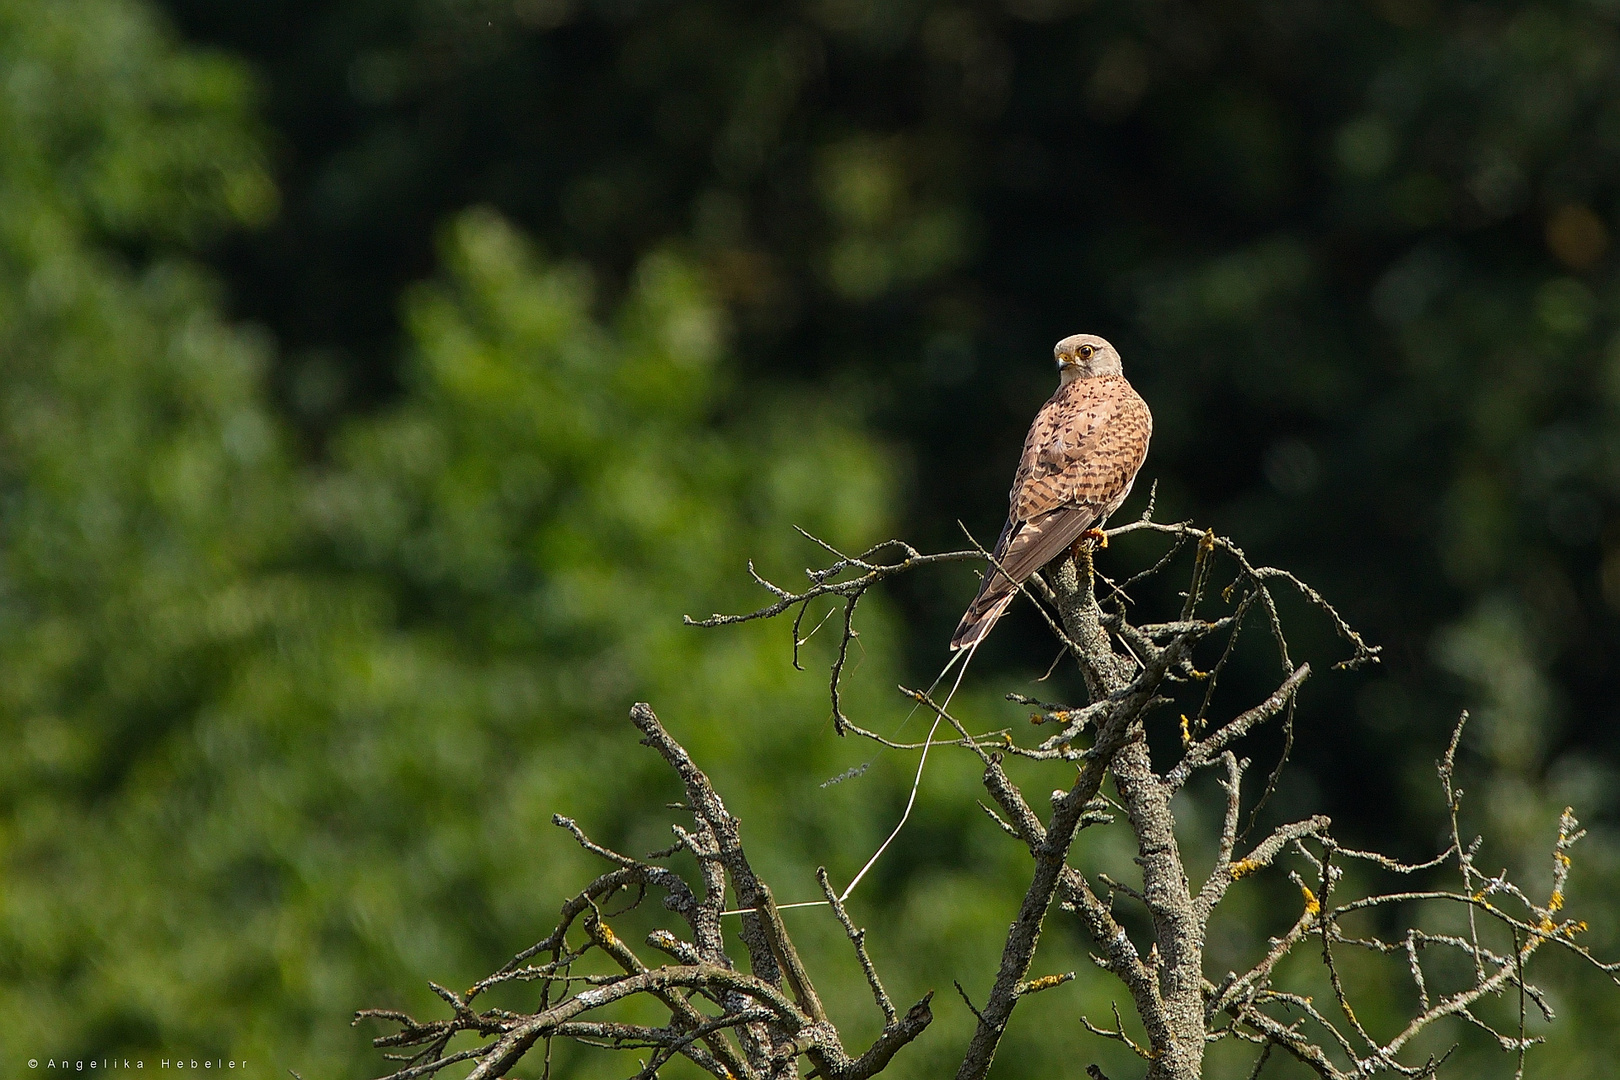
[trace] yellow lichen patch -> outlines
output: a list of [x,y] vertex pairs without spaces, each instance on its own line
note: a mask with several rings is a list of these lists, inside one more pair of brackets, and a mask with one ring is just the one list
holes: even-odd
[[1180,719],[1180,729],[1182,741],[1184,747],[1190,746],[1191,739],[1189,718],[1185,714],[1181,714]]
[[1032,993],[1053,988],[1069,981],[1073,978],[1073,972],[1058,974],[1043,976],[1019,985],[1019,993]]
[[1563,894],[1559,891],[1555,890],[1551,894],[1548,907],[1550,912],[1557,912],[1563,907],[1564,901]]
[[1256,870],[1262,868],[1263,863],[1251,858],[1246,858],[1230,865],[1230,875],[1234,880],[1239,879]]
[[1571,865],[1571,860],[1569,856],[1561,851],[1555,852],[1555,860],[1561,865],[1567,868]]
[[1306,886],[1302,884],[1300,888],[1305,901],[1305,911],[1310,914],[1317,914],[1320,910],[1320,904],[1312,891]]
[[1538,925],[1538,929],[1546,933],[1551,933],[1556,931],[1556,926],[1550,918],[1544,916],[1540,921]]

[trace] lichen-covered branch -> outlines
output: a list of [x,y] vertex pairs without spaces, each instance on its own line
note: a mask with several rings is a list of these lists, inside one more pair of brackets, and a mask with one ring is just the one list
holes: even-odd
[[[1552,1019],[1548,995],[1527,977],[1532,960],[1547,947],[1563,950],[1620,981],[1620,966],[1599,961],[1577,939],[1586,925],[1564,915],[1571,850],[1583,834],[1569,809],[1561,816],[1552,852],[1552,889],[1544,899],[1475,865],[1482,841],[1464,842],[1455,776],[1461,719],[1437,768],[1452,833],[1446,851],[1420,864],[1342,846],[1323,814],[1279,824],[1241,851],[1292,747],[1295,710],[1313,667],[1293,659],[1274,589],[1292,590],[1326,618],[1349,651],[1330,666],[1341,672],[1379,659],[1327,599],[1289,572],[1254,564],[1238,546],[1208,530],[1144,518],[1107,532],[1108,539],[1141,533],[1170,541],[1149,566],[1115,585],[1096,569],[1091,539],[1082,541],[1022,588],[1083,675],[1088,701],[1076,707],[1008,695],[1039,710],[1030,719],[1054,732],[1029,745],[992,723],[971,722],[923,691],[903,690],[956,735],[912,744],[886,739],[844,714],[839,686],[861,599],[894,575],[949,562],[995,559],[982,549],[925,555],[896,540],[850,557],[817,540],[835,561],[809,573],[810,589],[793,593],[749,570],[774,601],[756,611],[693,622],[710,628],[793,613],[793,662],[814,630],[803,631],[814,602],[829,597],[842,604],[842,634],[831,665],[830,693],[836,729],[901,751],[945,747],[976,755],[992,824],[1027,850],[1032,863],[994,971],[976,975],[989,989],[980,1008],[959,978],[955,984],[976,1025],[957,1070],[957,1080],[985,1080],[1021,999],[1062,989],[1075,972],[1031,976],[1052,907],[1072,913],[1091,940],[1098,969],[1119,980],[1146,1036],[1133,1036],[1116,1005],[1111,1027],[1075,1013],[1076,1026],[1135,1050],[1149,1080],[1199,1080],[1207,1046],[1231,1038],[1253,1048],[1252,1080],[1276,1058],[1291,1057],[1325,1080],[1433,1076],[1445,1060],[1413,1053],[1419,1034],[1448,1019],[1485,1030],[1524,1067],[1529,1007]],[[800,1075],[800,1061],[826,1080],[863,1080],[876,1075],[931,1022],[931,991],[901,1016],[867,952],[866,939],[823,869],[817,879],[884,1019],[883,1030],[859,1056],[847,1052],[773,898],[746,855],[741,828],[705,775],[646,705],[635,705],[631,722],[682,781],[693,820],[668,851],[639,860],[604,848],[566,817],[555,822],[610,868],[565,903],[552,932],[462,995],[434,986],[450,1015],[423,1022],[389,1009],[361,1013],[396,1029],[373,1040],[381,1048],[409,1050],[388,1080],[411,1080],[470,1062],[474,1080],[503,1076],[537,1045],[559,1039],[646,1053],[637,1077],[652,1077],[677,1055],[718,1078],[781,1080]],[[1298,894],[1298,912],[1261,953],[1218,979],[1206,970],[1205,941],[1234,885],[1265,873],[1285,873]],[[1364,1024],[1343,958],[1351,951],[1385,957],[1413,987],[1417,1005],[1394,1031]],[[1210,769],[1221,804],[1214,865],[1195,890],[1178,840],[1171,798]],[[1270,693],[1224,719],[1214,714],[1215,691],[1254,618],[1266,624],[1278,668]],[[1129,829],[1141,883],[1084,873],[1071,859],[1093,826]],[[609,900],[633,909],[651,894],[679,919],[683,932],[659,928],[645,942],[666,960],[652,965],[610,928]],[[1185,563],[1192,562],[1178,608],[1161,621],[1133,621],[1130,588]],[[1283,750],[1257,798],[1245,798],[1248,739],[1270,723],[1281,726]],[[1009,756],[1064,773],[1041,813],[1002,765]],[[509,981],[539,982],[539,1006],[527,1015],[474,1007],[481,993]],[[1313,949],[1331,993],[1313,996],[1281,979],[1287,957]],[[1432,905],[1451,905],[1466,915],[1466,932],[1411,925],[1391,935],[1393,919]],[[615,1005],[637,997],[656,1002],[669,1018],[657,1027],[614,1014]],[[748,974],[725,949],[721,914],[738,915]],[[1140,904],[1151,928],[1144,942],[1131,939],[1115,903]],[[1346,897],[1348,881],[1391,874],[1401,887]],[[1147,735],[1156,722],[1180,749],[1156,762]],[[691,883],[661,861],[683,850],[698,860]],[[1518,1019],[1505,1021],[1486,1002],[1516,993]],[[1438,951],[1460,956],[1471,977],[1458,981],[1458,965],[1425,964]],[[1368,875],[1345,877],[1350,862],[1364,865]],[[885,549],[899,552],[897,562],[874,561]],[[1163,716],[1183,702],[1179,726]],[[729,889],[741,910],[724,911]]]
[[[660,1064],[680,1055],[721,1080],[769,1080],[797,1076],[801,1056],[828,1080],[864,1080],[881,1072],[900,1049],[923,1033],[932,1019],[929,994],[900,1017],[890,1004],[864,948],[864,939],[838,907],[885,1017],[884,1029],[859,1057],[848,1054],[775,907],[770,890],[749,865],[739,824],[706,776],[645,703],[631,709],[632,723],[682,779],[695,824],[690,831],[676,826],[677,845],[645,861],[596,845],[571,819],[554,818],[588,851],[614,866],[563,905],[560,920],[549,935],[462,995],[433,986],[452,1011],[447,1018],[419,1021],[397,1010],[364,1010],[355,1017],[391,1023],[397,1029],[372,1040],[379,1048],[412,1050],[387,1080],[416,1080],[458,1063],[475,1062],[468,1080],[491,1080],[505,1075],[539,1043],[562,1038],[611,1049],[653,1051],[641,1073],[652,1077]],[[690,940],[664,928],[649,934],[645,943],[677,962],[650,966],[612,927],[604,909],[610,899],[629,894],[623,910],[637,908],[652,891],[663,893],[665,907],[684,920]],[[528,1014],[473,1009],[473,1000],[499,982],[540,982],[540,1009]],[[752,974],[741,972],[725,951],[719,925],[728,885],[745,906],[742,935]],[[670,1014],[661,1028],[612,1019],[613,1006],[638,996],[655,1001]],[[651,860],[685,849],[697,857],[704,886],[696,891],[678,873]],[[451,1040],[466,1034],[485,1041],[450,1053]],[[599,955],[611,970],[587,971]]]
[[[1247,814],[1251,825],[1274,789],[1292,743],[1294,710],[1312,666],[1293,661],[1274,588],[1291,589],[1324,615],[1350,651],[1331,666],[1342,671],[1377,661],[1378,655],[1323,596],[1288,571],[1256,565],[1230,540],[1190,525],[1152,522],[1150,509],[1140,520],[1108,531],[1109,540],[1139,532],[1167,537],[1172,543],[1149,567],[1114,585],[1096,572],[1090,544],[1082,543],[1022,588],[1083,674],[1091,702],[1077,709],[1009,695],[1041,709],[1031,720],[1059,728],[1031,747],[1001,731],[980,735],[925,693],[904,691],[954,728],[957,738],[931,743],[968,750],[980,759],[991,821],[1028,850],[1034,863],[983,1007],[970,1004],[977,1027],[957,1073],[959,1080],[985,1078],[1020,997],[1053,981],[1028,978],[1053,899],[1077,916],[1094,942],[1099,966],[1121,980],[1148,1036],[1142,1051],[1150,1080],[1192,1080],[1200,1075],[1207,1043],[1232,1036],[1257,1046],[1256,1077],[1278,1049],[1334,1080],[1385,1071],[1415,1076],[1431,1074],[1437,1062],[1401,1062],[1397,1056],[1424,1027],[1452,1014],[1483,1026],[1471,1005],[1509,986],[1537,1003],[1545,997],[1523,978],[1524,962],[1547,941],[1573,949],[1571,924],[1549,922],[1561,899],[1512,918],[1488,898],[1496,893],[1528,903],[1520,889],[1474,870],[1475,845],[1464,847],[1457,829],[1457,796],[1451,783],[1456,739],[1441,766],[1454,834],[1450,851],[1416,866],[1337,845],[1325,815],[1281,824],[1239,858],[1247,765],[1232,749],[1265,725],[1282,720],[1285,750]],[[1287,857],[1301,858],[1311,881],[1290,870],[1303,898],[1300,917],[1247,972],[1228,972],[1218,986],[1204,972],[1204,938],[1231,886]],[[855,603],[883,579],[930,562],[993,557],[983,549],[927,557],[902,544],[900,563],[872,563],[881,546],[853,559],[821,545],[838,558],[829,568],[808,571],[813,588],[795,594],[756,577],[777,601],[745,616],[716,616],[704,625],[775,616],[796,607],[795,650],[810,602],[831,592],[844,599],[844,632],[831,673],[833,712],[837,728],[901,750],[922,748],[885,739],[842,713],[838,682],[852,637]],[[1381,1045],[1357,1020],[1335,958],[1335,948],[1359,948],[1402,957],[1423,1002],[1407,1028]],[[1177,841],[1170,799],[1202,770],[1217,765],[1224,804],[1214,868],[1195,892]],[[1140,888],[1106,877],[1106,901],[1068,860],[1084,828],[1113,820],[1097,797],[1110,776],[1134,840],[1142,879]],[[1266,623],[1281,671],[1274,691],[1224,722],[1211,715],[1216,686],[1236,653],[1244,623],[1256,614]],[[1443,897],[1465,904],[1471,919],[1467,938],[1411,930],[1397,942],[1347,935],[1340,922],[1362,910]],[[1465,890],[1386,893],[1330,907],[1342,876],[1334,860],[1353,859],[1402,875],[1431,873],[1455,859]],[[1317,940],[1341,1020],[1334,1022],[1304,996],[1273,985],[1279,963],[1308,937]],[[1191,572],[1180,609],[1163,622],[1133,623],[1127,610],[1133,585],[1171,570],[1190,548]],[[1067,788],[1053,794],[1050,819],[1044,821],[1000,764],[1006,755],[1078,768]],[[1146,738],[1151,712],[1196,685],[1198,702],[1181,719],[1182,752],[1164,767],[1155,765]],[[1435,997],[1419,955],[1427,949],[1461,948],[1478,972],[1473,986]],[[1145,955],[1113,915],[1115,895],[1145,906],[1153,929]],[[1483,945],[1476,915],[1485,912],[1517,936],[1511,949]],[[1099,1029],[1081,1017],[1082,1025],[1108,1038],[1129,1041],[1121,1024]],[[1211,640],[1219,647],[1206,671],[1194,659]],[[1522,1054],[1527,1042],[1522,1027],[1501,1044]],[[828,885],[825,890],[854,941],[854,927]],[[881,1006],[881,985],[868,975]]]

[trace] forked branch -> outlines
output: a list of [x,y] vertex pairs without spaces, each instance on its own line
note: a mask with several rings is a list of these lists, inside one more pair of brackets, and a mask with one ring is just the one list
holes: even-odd
[[[769,889],[750,867],[740,828],[707,777],[645,704],[637,704],[630,715],[635,726],[681,778],[695,823],[691,832],[676,826],[677,844],[656,858],[687,849],[699,860],[702,886],[695,889],[669,867],[612,851],[590,840],[573,821],[559,816],[553,821],[613,867],[564,904],[559,921],[549,935],[462,995],[434,986],[452,1010],[447,1018],[419,1021],[397,1010],[363,1010],[355,1018],[390,1022],[397,1029],[373,1039],[378,1048],[410,1048],[388,1080],[415,1080],[461,1062],[476,1062],[468,1080],[503,1077],[539,1043],[562,1038],[609,1049],[651,1051],[641,1075],[654,1076],[659,1066],[680,1055],[721,1080],[770,1080],[798,1075],[797,1060],[803,1056],[828,1080],[864,1080],[883,1071],[896,1053],[931,1023],[930,994],[897,1016],[864,949],[864,937],[835,904],[884,1013],[884,1029],[858,1057],[848,1054],[777,911]],[[647,935],[646,944],[674,961],[652,966],[611,929],[603,907],[627,893],[618,915],[638,907],[652,891],[663,893],[663,906],[682,918],[686,936],[664,928]],[[540,1008],[528,1014],[472,1007],[475,997],[508,980],[540,983]],[[747,908],[741,931],[752,974],[742,973],[724,948],[720,922],[728,886]],[[670,1014],[663,1027],[613,1020],[614,1006],[636,997],[654,1000]],[[451,1041],[464,1034],[485,1041],[450,1052]]]
[[[1028,977],[1052,900],[1076,914],[1095,944],[1098,965],[1121,980],[1148,1037],[1141,1049],[1149,1078],[1195,1079],[1209,1042],[1238,1037],[1257,1046],[1256,1077],[1279,1049],[1333,1080],[1378,1074],[1429,1075],[1439,1062],[1399,1058],[1418,1032],[1449,1015],[1483,1026],[1472,1005],[1512,986],[1534,1003],[1545,998],[1522,974],[1538,947],[1552,941],[1595,962],[1572,939],[1580,924],[1550,921],[1563,896],[1538,907],[1504,879],[1485,879],[1457,835],[1450,850],[1416,867],[1338,845],[1323,815],[1281,824],[1241,855],[1247,765],[1233,750],[1266,724],[1282,723],[1286,761],[1298,698],[1313,666],[1293,660],[1274,589],[1290,589],[1323,614],[1349,650],[1331,665],[1341,671],[1378,661],[1378,654],[1323,596],[1290,572],[1254,564],[1234,542],[1187,524],[1154,523],[1150,512],[1106,534],[1110,540],[1142,532],[1172,541],[1150,566],[1116,584],[1094,571],[1092,547],[1083,543],[1023,588],[1082,672],[1091,702],[1075,708],[1009,695],[1041,709],[1031,720],[1059,728],[1033,746],[954,714],[926,693],[905,691],[957,734],[935,744],[964,749],[980,758],[991,821],[1030,852],[1033,868],[983,1007],[971,1005],[977,1029],[958,1071],[958,1080],[983,1080],[1019,999],[1035,981]],[[1289,857],[1304,860],[1305,877],[1290,869],[1302,897],[1302,913],[1251,967],[1212,984],[1204,972],[1204,937],[1232,885]],[[832,710],[840,733],[849,731],[896,749],[923,749],[883,738],[843,713],[838,688],[859,598],[889,576],[938,561],[994,558],[983,548],[928,557],[897,543],[904,558],[891,564],[870,561],[883,547],[850,558],[822,545],[838,559],[825,569],[808,571],[813,588],[796,594],[756,577],[776,601],[752,613],[708,619],[704,625],[771,617],[797,608],[794,643],[812,601],[834,592],[844,599],[844,634],[831,669]],[[1370,950],[1405,960],[1423,1004],[1404,1029],[1381,1043],[1357,1020],[1334,953],[1343,947]],[[1178,843],[1169,800],[1200,772],[1218,766],[1225,804],[1213,870],[1194,893]],[[1097,798],[1110,776],[1137,848],[1140,887],[1106,878],[1106,900],[1069,858],[1083,828],[1113,821]],[[1217,686],[1236,652],[1243,626],[1257,615],[1264,623],[1281,669],[1274,689],[1251,707],[1222,721],[1211,713]],[[1442,900],[1461,903],[1471,912],[1468,938],[1411,930],[1393,942],[1346,933],[1341,921],[1367,909]],[[1450,860],[1463,871],[1464,893],[1427,890],[1377,894],[1335,905],[1345,858],[1404,876],[1434,874]],[[1279,962],[1305,940],[1317,941],[1339,1019],[1273,982]],[[1180,608],[1164,621],[1136,624],[1130,614],[1132,587],[1169,570],[1190,553],[1191,570]],[[1076,768],[1044,821],[1000,764],[1009,755]],[[1181,753],[1163,766],[1154,763],[1145,738],[1152,711],[1196,689],[1196,704],[1180,717]],[[1476,968],[1475,984],[1438,995],[1420,955],[1438,948],[1460,948]],[[1143,905],[1152,925],[1151,940],[1138,946],[1113,915],[1116,894]],[[1489,947],[1481,941],[1478,915],[1516,935],[1510,947]],[[1277,784],[1281,760],[1246,813],[1251,826]],[[1455,834],[1457,797],[1449,781],[1456,739],[1441,769]],[[1531,1040],[1517,1035],[1495,1034],[1501,1045],[1520,1055]],[[1514,917],[1489,898],[1497,892],[1528,907]],[[1099,1028],[1081,1022],[1109,1039],[1127,1040],[1122,1024]],[[1560,854],[1578,836],[1570,817],[1558,843]],[[1210,648],[1212,663],[1203,671],[1197,657]]]
[[[976,756],[992,823],[1030,854],[1030,873],[1015,911],[982,1007],[956,982],[976,1027],[957,1071],[957,1080],[985,1080],[1020,1000],[1074,981],[1075,974],[1030,975],[1052,905],[1075,915],[1092,942],[1098,967],[1119,980],[1146,1036],[1131,1034],[1116,1005],[1111,1027],[1076,1014],[1077,1025],[1137,1052],[1149,1080],[1198,1080],[1207,1045],[1230,1038],[1254,1047],[1253,1080],[1278,1056],[1291,1056],[1324,1080],[1433,1076],[1446,1059],[1413,1053],[1419,1034],[1449,1018],[1486,1032],[1523,1067],[1529,1006],[1551,1019],[1547,996],[1527,975],[1543,948],[1562,949],[1620,982],[1620,966],[1597,960],[1577,939],[1585,925],[1564,915],[1571,850],[1583,834],[1571,810],[1562,815],[1551,854],[1553,887],[1545,899],[1475,866],[1481,840],[1463,841],[1455,775],[1462,720],[1437,768],[1452,833],[1447,850],[1418,865],[1340,845],[1322,814],[1278,824],[1244,852],[1245,838],[1270,795],[1292,744],[1295,709],[1313,668],[1292,658],[1274,589],[1292,590],[1325,617],[1348,650],[1333,671],[1376,662],[1378,655],[1325,598],[1289,572],[1253,564],[1237,545],[1207,530],[1143,519],[1107,532],[1112,540],[1139,532],[1170,541],[1148,567],[1114,584],[1095,569],[1090,541],[1080,543],[1023,588],[1083,676],[1088,702],[1074,707],[1009,695],[1040,710],[1030,718],[1057,731],[1027,745],[1005,728],[974,722],[923,690],[903,693],[955,736],[913,744],[883,738],[844,714],[840,686],[862,597],[895,575],[943,563],[994,558],[982,549],[927,555],[895,540],[850,557],[817,540],[834,561],[807,571],[811,587],[796,593],[749,572],[774,599],[756,611],[687,622],[715,628],[793,613],[793,661],[812,633],[803,630],[818,599],[835,600],[817,628],[841,610],[842,633],[831,664],[830,695],[836,728],[900,751],[947,747]],[[901,1015],[892,1003],[854,920],[823,869],[817,874],[827,908],[847,936],[885,1026],[858,1056],[847,1052],[767,886],[751,866],[738,824],[706,776],[646,705],[636,705],[632,723],[682,781],[693,820],[664,852],[639,860],[596,844],[570,819],[554,820],[609,868],[566,903],[551,933],[462,995],[434,986],[450,1014],[424,1022],[392,1009],[360,1013],[393,1026],[375,1045],[405,1051],[388,1080],[413,1080],[470,1061],[473,1080],[502,1076],[537,1045],[561,1039],[645,1054],[637,1076],[650,1077],[677,1055],[717,1077],[768,1080],[798,1076],[801,1059],[827,1080],[863,1080],[876,1075],[931,1023],[931,992]],[[1214,981],[1206,969],[1205,938],[1234,884],[1282,869],[1299,895],[1297,913],[1259,956]],[[1413,984],[1417,1007],[1396,1031],[1374,1032],[1358,1015],[1342,958],[1349,950],[1385,957]],[[1213,868],[1194,891],[1172,813],[1172,798],[1210,768],[1222,807]],[[1215,691],[1253,618],[1262,619],[1275,652],[1276,675],[1245,710],[1217,716]],[[1129,829],[1140,883],[1097,874],[1100,888],[1071,860],[1086,829]],[[662,959],[652,964],[611,929],[610,903],[634,909],[651,894],[681,922],[645,938]],[[1180,565],[1191,555],[1179,606],[1159,622],[1133,620],[1131,588]],[[1246,747],[1267,724],[1281,725],[1284,749],[1257,799],[1245,799]],[[1284,960],[1303,946],[1315,949],[1332,995],[1321,1002],[1279,979]],[[1395,935],[1372,933],[1402,915],[1438,904],[1466,914],[1466,933],[1413,925]],[[1002,766],[1009,756],[1060,772],[1042,812]],[[512,980],[539,984],[538,1007],[527,1014],[477,1006],[481,994]],[[1349,862],[1400,880],[1399,888],[1346,898]],[[1184,709],[1165,733],[1180,751],[1155,762],[1147,732],[1172,703]],[[658,1026],[631,1021],[621,1002],[653,1000],[668,1017]],[[1135,940],[1115,911],[1116,901],[1141,905],[1149,930]],[[747,969],[727,952],[721,916],[738,915]],[[1487,1003],[1509,992],[1518,995],[1517,1022],[1500,1022]],[[1464,957],[1468,978],[1425,960],[1439,951]],[[665,864],[681,850],[698,860],[691,882]]]

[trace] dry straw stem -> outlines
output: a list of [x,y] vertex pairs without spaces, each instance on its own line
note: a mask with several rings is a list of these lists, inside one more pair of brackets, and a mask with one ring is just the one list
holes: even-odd
[[[1282,1052],[1326,1080],[1433,1076],[1446,1059],[1413,1051],[1418,1035],[1447,1017],[1485,1029],[1523,1070],[1528,1006],[1551,1018],[1546,996],[1526,975],[1535,953],[1550,944],[1617,976],[1575,940],[1585,924],[1563,917],[1572,846],[1583,836],[1571,810],[1562,815],[1552,853],[1553,887],[1545,902],[1475,866],[1481,840],[1463,841],[1455,775],[1462,720],[1437,768],[1452,830],[1447,850],[1419,865],[1341,846],[1322,814],[1279,824],[1246,849],[1243,740],[1268,724],[1281,723],[1286,760],[1296,702],[1313,669],[1293,660],[1273,589],[1291,589],[1322,614],[1348,648],[1336,670],[1376,661],[1377,653],[1319,593],[1286,571],[1256,565],[1231,541],[1190,525],[1154,523],[1149,514],[1106,535],[1146,533],[1171,541],[1150,566],[1116,585],[1095,571],[1091,546],[1082,543],[1024,589],[1084,676],[1089,701],[1077,708],[1010,695],[1041,710],[1031,719],[1059,730],[1027,747],[1004,729],[980,731],[925,691],[903,691],[956,735],[927,742],[972,753],[981,766],[987,816],[1032,857],[1030,873],[1005,940],[982,1007],[957,983],[976,1026],[957,1071],[958,1080],[984,1080],[1021,998],[1043,990],[1059,993],[1075,974],[1030,975],[1052,907],[1074,914],[1093,943],[1095,964],[1118,980],[1136,1016],[1133,1026],[1116,1005],[1111,1028],[1076,1014],[1077,1025],[1136,1050],[1149,1080],[1198,1080],[1208,1044],[1230,1038],[1254,1046],[1253,1079]],[[398,1026],[376,1045],[415,1048],[389,1080],[428,1075],[454,1062],[474,1061],[473,1078],[501,1076],[539,1042],[562,1038],[613,1048],[651,1051],[637,1075],[650,1077],[677,1054],[719,1077],[797,1077],[801,1057],[818,1077],[854,1080],[876,1075],[929,1025],[931,993],[899,1016],[867,952],[865,939],[824,870],[817,873],[826,908],[844,930],[886,1026],[859,1057],[846,1053],[766,887],[748,864],[738,826],[703,773],[642,704],[631,719],[685,784],[693,829],[676,828],[676,847],[642,861],[601,848],[567,818],[556,821],[611,868],[565,904],[553,932],[462,996],[435,988],[452,1010],[448,1019],[420,1022],[393,1011],[361,1013]],[[835,560],[809,573],[810,588],[794,593],[750,572],[774,600],[756,611],[693,622],[710,628],[793,613],[793,658],[797,664],[811,604],[828,595],[842,602],[843,628],[831,667],[830,694],[836,728],[900,750],[926,748],[883,738],[844,714],[839,688],[859,602],[869,589],[898,574],[947,562],[993,559],[982,549],[925,555],[897,540],[849,557],[816,540]],[[1205,969],[1205,937],[1230,887],[1285,863],[1301,905],[1291,923],[1249,967],[1213,978]],[[1415,987],[1416,1007],[1395,1032],[1376,1034],[1358,1018],[1339,957],[1346,948],[1388,957]],[[1195,889],[1177,839],[1171,798],[1205,768],[1224,798],[1213,868]],[[1276,654],[1277,682],[1262,699],[1223,720],[1213,713],[1214,691],[1248,621],[1262,619]],[[633,908],[653,891],[686,923],[686,937],[659,929],[646,942],[675,962],[652,968],[613,933],[602,908],[623,893]],[[1140,883],[1099,876],[1100,889],[1069,859],[1084,829],[1122,827],[1132,834]],[[1192,566],[1179,610],[1164,622],[1132,622],[1130,587],[1176,567],[1190,550]],[[1408,917],[1435,905],[1452,905],[1467,913],[1466,933],[1413,928],[1386,938],[1345,929],[1373,911]],[[1283,959],[1312,944],[1332,997],[1324,1006],[1278,982]],[[489,987],[512,979],[541,983],[539,1009],[528,1014],[473,1010],[473,1000]],[[1153,711],[1185,696],[1198,702],[1176,727],[1180,753],[1156,764],[1146,741]],[[1002,765],[1011,756],[1064,774],[1044,817]],[[662,1028],[622,1023],[602,1011],[633,996],[651,998],[670,1014]],[[1346,860],[1406,883],[1398,890],[1344,898]],[[1510,1032],[1491,1027],[1477,1006],[1508,991],[1518,995],[1517,1022]],[[1472,977],[1447,981],[1423,960],[1436,949],[1465,956]],[[1142,907],[1150,929],[1139,943],[1114,913],[1120,900]],[[694,886],[659,861],[684,848],[697,858],[701,881]],[[727,954],[721,921],[736,914],[750,975]],[[1251,827],[1278,779],[1280,760],[1247,815]],[[482,1044],[450,1052],[451,1039],[465,1032]],[[736,894],[737,910],[724,907],[727,887]],[[1459,874],[1460,888],[1445,885],[1442,874]]]

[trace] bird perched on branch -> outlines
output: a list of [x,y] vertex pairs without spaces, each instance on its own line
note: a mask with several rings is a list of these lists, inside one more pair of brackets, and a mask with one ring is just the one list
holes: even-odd
[[1060,387],[1039,411],[1028,433],[1010,493],[1010,514],[994,550],[996,564],[985,575],[981,589],[963,616],[951,642],[952,652],[976,646],[988,634],[1025,580],[1085,536],[1105,543],[1101,527],[1126,499],[1147,452],[1152,426],[1150,410],[1123,376],[1120,355],[1108,341],[1095,335],[1081,334],[1064,338],[1053,349],[1060,377]]
[[[977,596],[965,612],[950,644],[952,655],[928,690],[915,698],[933,706],[936,716],[925,739],[910,797],[898,824],[846,889],[846,898],[900,833],[909,818],[934,736],[976,650],[1027,578],[1088,534],[1096,543],[1106,542],[1100,527],[1126,499],[1147,453],[1152,424],[1150,411],[1123,376],[1119,353],[1102,337],[1085,334],[1064,338],[1053,349],[1060,377],[1060,387],[1040,410],[1026,438],[1010,495],[1010,515],[994,550],[996,564],[987,572]],[[957,677],[942,705],[933,705],[932,693],[955,666]]]

